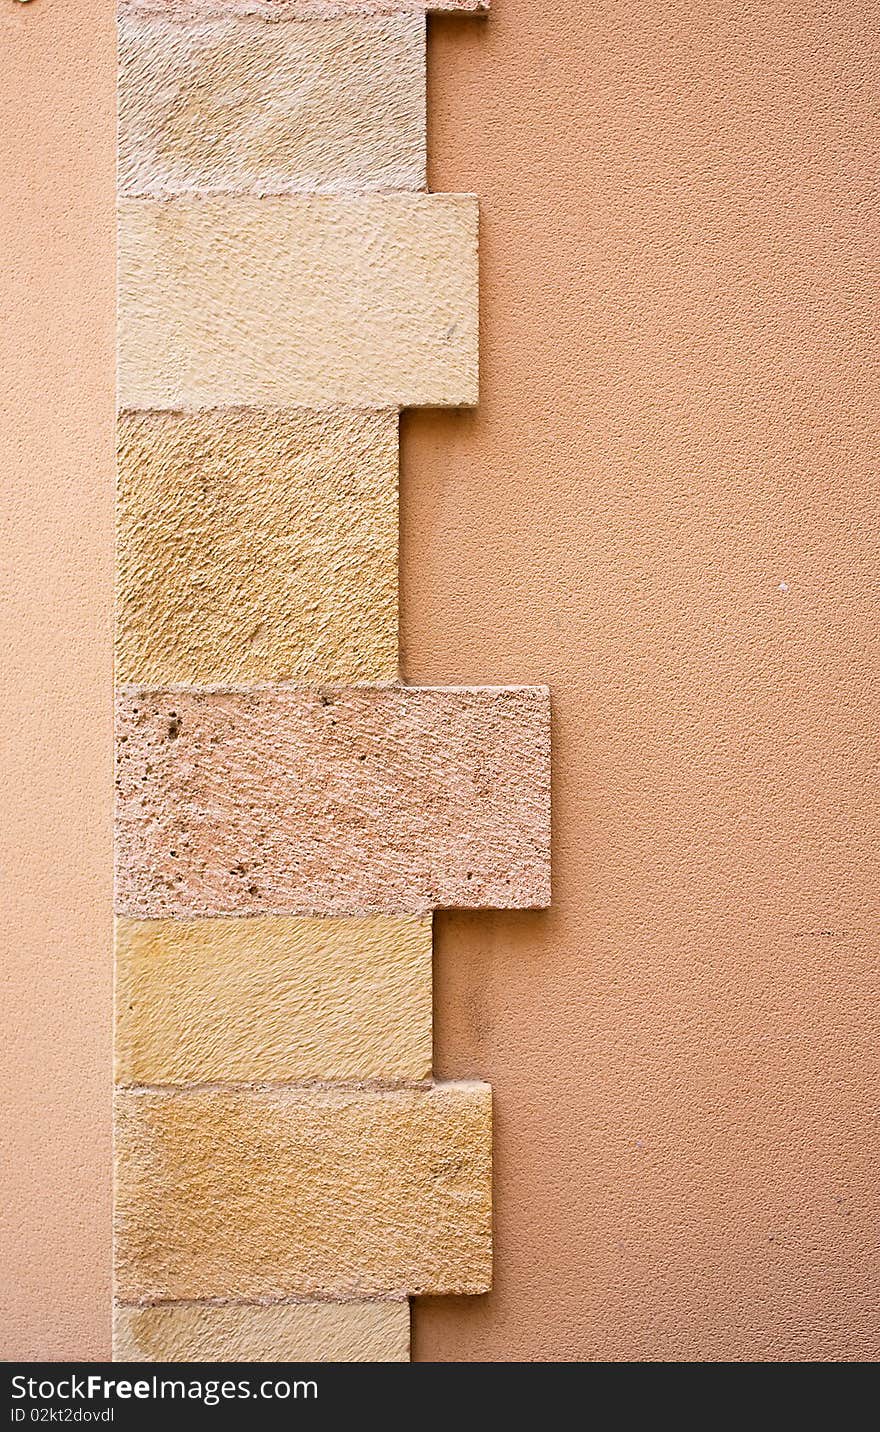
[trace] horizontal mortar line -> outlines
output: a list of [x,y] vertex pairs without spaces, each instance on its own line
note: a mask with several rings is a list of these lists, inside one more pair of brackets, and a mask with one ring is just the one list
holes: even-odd
[[343,696],[351,692],[362,694],[371,691],[413,693],[473,693],[498,695],[525,692],[537,692],[548,696],[551,688],[541,683],[521,683],[484,684],[478,683],[423,684],[393,680],[383,683],[374,682],[304,681],[289,678],[249,683],[152,683],[125,682],[116,684],[115,691],[120,694],[133,695],[203,694],[208,695],[245,695],[282,690],[336,693]]
[[379,1078],[363,1080],[341,1079],[287,1080],[202,1081],[158,1083],[131,1083],[117,1082],[114,1087],[121,1092],[136,1094],[175,1092],[201,1092],[280,1091],[284,1090],[393,1093],[404,1091],[428,1091],[441,1084],[445,1086],[478,1081],[439,1081],[429,1078],[418,1080],[392,1080]]
[[342,0],[337,3],[318,4],[302,3],[267,5],[249,12],[224,7],[182,3],[178,12],[158,6],[130,4],[120,0],[116,8],[117,17],[125,20],[156,24],[157,19],[184,29],[210,21],[221,20],[227,23],[251,24],[255,23],[328,22],[351,18],[361,20],[417,17],[424,14],[432,14],[486,18],[490,10],[491,0],[479,0],[473,5],[445,5],[434,0],[424,0],[420,3],[408,3],[404,0],[381,0],[368,5],[347,4]]
[[347,200],[355,204],[366,203],[378,198],[411,198],[464,199],[479,201],[475,192],[444,190],[434,191],[427,188],[409,189],[391,187],[380,189],[289,189],[273,191],[264,189],[243,190],[196,188],[179,191],[154,193],[116,191],[117,203],[145,205],[190,203],[194,201],[223,198],[264,201],[283,199],[301,200],[315,198],[337,201]]
[[[137,922],[171,921],[180,922],[197,922],[221,920],[277,919],[311,921],[370,920],[380,917],[392,920],[428,920],[438,911],[459,910],[469,913],[473,911],[473,906],[444,906],[430,905],[392,909],[384,905],[373,905],[329,913],[325,910],[308,907],[273,906],[251,910],[227,909],[215,910],[210,913],[182,913],[178,911],[159,915],[147,915],[122,907],[119,900],[115,898],[113,914],[115,919]],[[517,908],[544,909],[543,906]]]
[[153,415],[165,417],[172,416],[190,417],[218,413],[225,415],[241,414],[245,415],[269,412],[275,414],[318,415],[323,416],[337,414],[349,417],[379,413],[399,417],[404,410],[396,405],[387,403],[377,407],[368,407],[338,403],[324,407],[293,403],[280,404],[239,402],[226,404],[220,403],[212,407],[191,408],[180,406],[165,406],[122,407],[116,409],[116,417]]
[[191,417],[214,413],[255,413],[332,415],[336,414],[356,416],[360,415],[383,414],[400,416],[403,412],[412,410],[404,405],[381,401],[373,405],[334,403],[324,405],[289,402],[267,402],[208,403],[190,406],[170,404],[163,406],[148,404],[141,406],[124,405],[116,408],[116,417],[148,415]]
[[237,685],[218,683],[178,682],[144,685],[129,680],[114,687],[115,694],[134,696],[214,695],[219,696],[228,695],[243,696],[287,688],[294,691],[311,692],[317,695],[330,692],[340,695],[351,693],[390,692],[413,690],[467,691],[508,690],[513,688],[459,687],[415,687],[396,678],[389,678],[386,682],[347,680],[341,685],[285,677],[277,680],[270,680]]
[[114,1296],[116,1306],[122,1308],[225,1308],[264,1308],[282,1306],[307,1306],[313,1304],[360,1307],[365,1304],[398,1304],[407,1302],[411,1295],[404,1291],[394,1290],[386,1293],[365,1292],[359,1296],[349,1294],[337,1296],[326,1293],[316,1293],[310,1296],[298,1295],[245,1299],[225,1298],[183,1299],[123,1299]]
[[[125,911],[114,909],[114,919],[138,924],[168,923],[202,924],[206,922],[259,920],[320,921],[331,923],[374,921],[380,919],[385,921],[430,922],[438,907],[431,907],[416,912],[411,909],[389,912],[385,907],[356,910],[344,913],[331,914],[323,913],[319,914],[276,909],[258,910],[234,910],[210,915],[173,913],[157,916],[133,915]],[[466,910],[472,907],[460,907]]]
[[159,202],[217,197],[255,199],[326,197],[337,199],[367,199],[375,197],[444,196],[451,191],[431,191],[425,185],[405,189],[395,186],[368,188],[350,188],[326,186],[307,188],[269,188],[263,187],[245,188],[239,187],[233,188],[217,187],[200,184],[186,189],[129,190],[122,188],[117,189],[116,200],[151,202]]

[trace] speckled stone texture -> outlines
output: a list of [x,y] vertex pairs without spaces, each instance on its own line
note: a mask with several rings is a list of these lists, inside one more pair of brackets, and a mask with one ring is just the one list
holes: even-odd
[[214,691],[121,689],[117,700],[117,909],[120,914],[143,917],[271,913],[288,914],[425,913],[436,907],[511,908],[545,906],[550,898],[550,704],[546,687],[318,689],[271,687]]
[[477,202],[468,195],[293,195],[269,197],[187,196],[168,200],[122,199],[119,208],[118,404],[122,408],[194,408],[242,405],[379,408],[471,405],[477,400]]
[[373,916],[356,919],[265,918],[143,921],[116,921],[115,1046],[116,1080],[122,1084],[177,1084],[189,1082],[428,1080],[432,1051],[432,955],[430,918]]
[[118,1304],[114,1311],[113,1356],[119,1362],[406,1362],[409,1357],[410,1327],[409,1303],[405,1300],[343,1303],[321,1302],[213,1305],[190,1303],[142,1307]]
[[119,1091],[116,1096],[116,1292],[122,1302],[205,1298],[269,1300],[291,1296],[350,1298],[427,1293],[475,1293],[487,1290],[491,1276],[491,1091],[482,1083],[439,1084],[427,1090],[193,1088],[174,1091]]
[[120,682],[204,684],[277,680],[368,682],[394,681],[397,676],[397,542],[398,422],[396,413],[233,410],[193,413],[123,412],[118,421],[116,680]]
[[412,14],[376,18],[356,16],[279,25],[235,18],[207,20],[185,25],[159,17],[119,21],[119,193],[161,196],[189,191],[275,193],[302,191],[410,190],[425,188],[425,16]]

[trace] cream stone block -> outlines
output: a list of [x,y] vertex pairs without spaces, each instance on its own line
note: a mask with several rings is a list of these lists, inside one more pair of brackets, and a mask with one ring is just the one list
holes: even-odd
[[430,1077],[432,1048],[431,919],[374,916],[360,919],[302,919],[278,917],[232,919],[117,921],[115,1055],[117,1083],[162,1085],[192,1082],[425,1080]]
[[187,409],[241,405],[386,408],[475,404],[477,397],[477,203],[470,195],[406,195],[231,197],[219,196],[121,200],[119,223],[119,346],[118,397],[119,407]]
[[547,905],[550,897],[550,706],[547,688],[321,688],[270,686],[209,691],[123,687],[117,696],[117,913],[137,917],[249,914],[328,915],[426,913],[438,907],[517,908]]
[[114,1361],[127,1362],[405,1362],[409,1360],[410,1314],[407,1300],[356,1303],[306,1302],[302,1303],[209,1305],[193,1303],[141,1307],[117,1304],[114,1311]]
[[369,682],[395,681],[398,671],[398,414],[234,409],[196,413],[127,412],[118,420],[117,583],[116,681],[206,684],[279,680]]
[[317,1088],[122,1090],[116,1094],[115,1163],[116,1296],[123,1302],[213,1299],[270,1301],[288,1297],[348,1298],[485,1292],[491,1278],[491,1090],[478,1083],[450,1083],[419,1090]]
[[183,26],[172,18],[122,19],[119,28],[119,79],[118,183],[122,194],[161,196],[191,191],[273,193],[301,191],[416,190],[425,187],[425,20],[422,14],[376,17],[353,16],[270,26],[257,19],[214,19]]

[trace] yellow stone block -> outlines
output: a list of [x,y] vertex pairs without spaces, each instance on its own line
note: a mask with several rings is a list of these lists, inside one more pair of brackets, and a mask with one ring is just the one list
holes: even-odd
[[285,680],[301,682],[392,682],[398,675],[398,419],[394,412],[323,412],[234,409],[195,413],[125,412],[118,421],[117,678],[118,682],[219,684]]
[[377,408],[470,405],[477,401],[477,202],[471,195],[420,194],[342,196],[186,196],[172,200],[122,199],[119,211],[119,340],[118,399],[120,407],[185,409],[238,405]]
[[356,1299],[424,1294],[466,1294],[487,1291],[491,1276],[491,1090],[479,1083],[450,1083],[423,1089],[318,1088],[119,1090],[116,1096],[116,1293],[121,1302],[212,1299],[273,1301],[293,1297]]
[[117,1083],[162,1085],[193,1082],[425,1080],[430,1077],[432,1049],[431,918],[368,916],[359,919],[265,917],[116,921],[116,1002],[115,1057]]
[[119,188],[121,194],[162,196],[191,191],[277,193],[304,191],[417,190],[425,187],[425,20],[423,14],[373,17],[353,16],[271,25],[258,18],[216,18],[185,26],[174,18],[119,19]]
[[255,1305],[168,1304],[146,1307],[117,1304],[114,1313],[114,1361],[130,1362],[405,1362],[409,1360],[410,1326],[409,1303],[404,1300],[361,1303],[314,1302]]

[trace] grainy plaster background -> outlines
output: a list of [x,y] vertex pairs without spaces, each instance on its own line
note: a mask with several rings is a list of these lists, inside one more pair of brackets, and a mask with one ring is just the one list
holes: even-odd
[[[403,670],[409,682],[550,682],[554,697],[554,909],[437,917],[436,1064],[441,1077],[485,1076],[496,1090],[496,1289],[488,1298],[424,1301],[415,1312],[415,1356],[430,1359],[868,1359],[879,1353],[877,1265],[876,497],[876,82],[880,29],[869,3],[599,3],[592,7],[498,0],[492,19],[430,22],[430,187],[481,195],[482,396],[477,413],[416,413],[403,420]],[[2,0],[0,438],[4,517],[4,1046],[3,1355],[36,1359],[108,1355],[110,1266],[110,631],[113,461],[114,27],[109,3]]]

